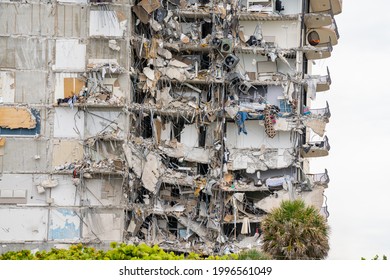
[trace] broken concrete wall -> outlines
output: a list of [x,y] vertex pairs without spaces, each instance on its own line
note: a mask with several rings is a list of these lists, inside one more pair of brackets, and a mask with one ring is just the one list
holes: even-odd
[[21,171],[26,172],[46,172],[50,170],[51,161],[48,152],[49,140],[39,139],[34,139],[34,140],[27,138],[8,138],[5,148],[5,152],[3,158],[6,163],[3,167],[3,172],[11,172],[16,173]]
[[[0,240],[7,242],[12,241],[20,242],[31,241],[43,241],[47,239],[47,226],[49,222],[48,219],[48,209],[42,208],[14,208],[11,207],[7,208],[0,208],[0,216],[2,223],[0,231]],[[8,218],[12,216],[12,219]]]
[[[43,192],[46,190],[43,187],[39,188],[39,186],[44,185],[44,181],[49,179],[49,175],[43,174],[6,174],[8,173],[2,175],[0,183],[0,190],[3,194],[7,191],[14,191],[14,197],[16,193],[23,194],[24,200],[23,202],[18,202],[22,205],[47,205],[48,192]],[[11,204],[16,204],[15,202]]]
[[81,222],[79,210],[75,210],[66,208],[55,208],[50,210],[48,235],[48,240],[59,241],[59,240],[64,241],[75,241],[80,240],[80,234],[82,222]]
[[54,137],[73,138],[80,139],[84,139],[84,112],[76,109],[71,110],[68,108],[55,108],[54,113]]
[[128,63],[127,42],[123,39],[115,38],[116,44],[120,49],[116,50],[109,47],[109,39],[101,38],[91,38],[88,40],[87,51],[90,59],[116,59],[121,66],[125,67]]
[[76,182],[78,181],[69,180],[70,175],[53,175],[51,178],[57,182],[59,182],[57,186],[49,189],[45,189],[45,193],[44,194],[48,197],[50,197],[54,204],[62,207],[79,206],[84,197],[83,196],[83,192],[80,186]]
[[124,135],[124,115],[120,108],[118,109],[111,108],[109,109],[105,109],[90,109],[86,115],[86,124],[85,137],[88,138],[96,136],[110,135],[114,138],[122,138]]
[[[295,48],[299,47],[299,24],[295,21],[266,21],[261,26],[261,33],[263,37],[270,42],[272,42],[277,46],[281,48]],[[244,33],[247,36],[254,35],[258,22],[254,21],[240,21],[240,23],[243,27]]]
[[47,103],[49,97],[46,90],[47,88],[47,78],[48,74],[44,72],[33,71],[25,72],[20,71],[16,71],[15,82],[16,86],[15,97],[14,102],[18,103],[37,104]]
[[0,104],[3,103],[13,103],[15,100],[15,73],[10,71],[0,71]]
[[86,45],[79,40],[75,39],[57,39],[55,47],[55,63],[53,66],[53,70],[60,71],[65,71],[69,72],[71,71],[78,72],[85,71],[86,63]]
[[39,38],[29,37],[0,37],[0,64],[5,68],[11,68],[25,70],[44,70],[46,69],[54,47],[54,40],[50,39]]
[[85,186],[86,190],[84,200],[88,201],[89,205],[104,206],[114,206],[121,205],[122,199],[123,198],[122,193],[122,188],[123,180],[120,176],[116,177],[112,176],[111,177],[105,176],[98,179],[89,179],[84,181]]
[[87,35],[87,29],[88,9],[86,5],[69,5],[57,4],[56,7],[56,11],[55,16],[56,14],[55,34],[59,37],[78,38],[85,38]]
[[0,3],[0,17],[3,23],[0,28],[0,34],[27,35],[33,35],[38,36],[43,35],[52,36],[54,35],[55,17],[52,12],[53,6],[42,3],[24,3],[21,5],[16,6],[10,3]]
[[276,137],[272,138],[268,137],[264,130],[264,127],[260,125],[258,120],[249,120],[244,122],[246,127],[247,135],[243,133],[238,134],[238,129],[236,123],[227,123],[227,144],[228,148],[255,148],[259,149],[263,145],[267,148],[291,148],[295,145],[290,139],[290,132],[284,131],[278,131]]
[[83,232],[82,237],[87,240],[115,241],[122,241],[122,233],[124,225],[124,213],[122,209],[87,209],[82,210],[82,213],[85,224],[83,227]]
[[61,139],[55,138],[57,139],[53,139],[53,152],[52,165],[54,166],[58,166],[68,164],[73,162],[78,161],[83,159],[83,142],[79,140],[73,140]]

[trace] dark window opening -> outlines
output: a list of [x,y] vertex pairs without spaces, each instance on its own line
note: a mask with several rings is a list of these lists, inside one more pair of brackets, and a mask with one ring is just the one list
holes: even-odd
[[206,164],[198,163],[197,168],[197,173],[201,175],[206,175],[208,174],[209,166],[210,165]]
[[205,38],[207,35],[212,34],[212,23],[204,22],[201,26],[202,38]]
[[172,217],[168,217],[168,230],[173,234],[176,236],[177,236],[178,228],[178,222],[176,218]]
[[207,127],[205,126],[201,126],[199,129],[199,147],[204,147],[206,143],[206,135]]
[[[236,230],[234,230],[234,226],[233,222],[231,223],[227,223],[223,225],[223,228],[224,234],[228,236],[229,237],[236,235],[237,236],[241,234],[242,224],[243,223],[237,223],[236,226]],[[258,232],[260,231],[259,227],[259,223],[250,223],[250,235],[252,235],[258,231]]]
[[[139,117],[137,121],[137,129],[138,135],[143,137],[144,139],[149,138],[150,138],[153,136],[153,132],[152,127],[151,120],[150,116],[147,116],[143,117]],[[142,115],[142,112],[140,112],[140,115]]]

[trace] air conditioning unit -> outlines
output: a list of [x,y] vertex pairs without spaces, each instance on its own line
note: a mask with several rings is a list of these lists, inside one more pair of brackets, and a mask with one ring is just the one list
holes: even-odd
[[240,59],[236,56],[232,54],[230,54],[226,56],[224,60],[224,65],[230,69],[234,68],[238,63]]
[[220,49],[222,53],[231,53],[233,49],[233,44],[232,39],[222,39],[221,41],[221,45]]

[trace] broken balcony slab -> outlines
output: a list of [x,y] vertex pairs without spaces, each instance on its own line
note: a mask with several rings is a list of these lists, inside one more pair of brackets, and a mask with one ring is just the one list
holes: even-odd
[[168,156],[170,157],[177,158],[182,158],[186,161],[192,162],[196,162],[206,164],[210,163],[211,157],[211,149],[199,148],[194,147],[190,147],[180,143],[178,143],[177,148],[173,148],[160,146],[159,149]]
[[280,169],[288,167],[292,165],[295,161],[294,150],[293,148],[289,149],[270,149],[229,149],[230,153],[227,168],[232,171],[239,170],[258,170],[265,171],[271,169]]
[[324,191],[324,187],[318,186],[311,191],[307,192],[301,192],[298,194],[292,194],[291,191],[286,190],[282,190],[274,192],[274,194],[267,197],[255,203],[254,202],[254,206],[268,213],[272,211],[273,208],[279,207],[280,203],[284,200],[298,199],[302,199],[306,205],[310,205],[315,207],[316,209],[320,210],[323,204],[324,199],[323,195]]
[[145,164],[143,166],[142,176],[141,179],[144,187],[151,192],[155,194],[158,192],[159,186],[161,183],[160,178],[164,172],[162,166],[160,157],[158,155],[151,153],[150,153],[146,156],[145,160]]
[[190,176],[185,173],[180,172],[169,169],[167,169],[165,173],[162,175],[161,179],[162,183],[170,184],[172,185],[189,186],[193,186],[194,184],[194,180],[193,176]]
[[333,21],[332,15],[328,14],[310,13],[309,14],[305,14],[304,18],[304,22],[307,28],[317,28],[330,25],[334,22]]
[[326,156],[329,154],[330,148],[329,142],[327,136],[325,136],[323,141],[317,141],[309,142],[303,145],[301,149],[301,154],[303,158],[317,157],[321,157]]

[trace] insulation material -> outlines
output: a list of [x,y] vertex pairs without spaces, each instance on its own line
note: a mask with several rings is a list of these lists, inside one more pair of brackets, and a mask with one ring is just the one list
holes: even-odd
[[76,39],[56,39],[55,65],[53,65],[53,70],[59,70],[80,71],[84,71],[86,62],[86,45],[81,43]]
[[46,101],[46,87],[47,73],[41,72],[36,71],[32,72],[17,71],[15,80],[16,86],[15,98],[15,102],[20,103],[32,103],[30,104],[45,103]]
[[54,137],[62,137],[83,138],[84,136],[84,112],[81,111],[71,110],[68,108],[55,108],[54,121]]
[[49,231],[48,240],[60,240],[65,241],[80,240],[80,226],[81,224],[80,213],[77,211],[65,208],[56,208],[51,210],[50,214]]
[[82,142],[75,140],[54,139],[53,142],[53,157],[52,164],[53,166],[57,166],[62,165],[80,160],[83,158],[83,147]]
[[78,74],[74,73],[56,73],[55,76],[55,100],[65,98],[65,80],[69,80],[69,81],[73,79],[77,80]]
[[125,30],[126,20],[120,21],[118,17],[117,12],[113,11],[104,10],[102,11],[90,11],[90,15],[89,36],[111,36],[122,37]]
[[85,82],[82,80],[75,78],[64,78],[64,94],[62,98],[68,98],[74,96],[72,95],[76,95],[78,96],[80,92],[83,88],[85,86]]
[[0,74],[0,104],[3,103],[13,103],[15,100],[15,75],[13,72],[9,72],[1,71]]
[[37,123],[37,122],[30,109],[26,108],[14,107],[0,107],[0,127],[4,128],[15,129],[21,128],[32,129],[36,127]]
[[10,242],[25,242],[26,240],[33,241],[43,241],[47,239],[48,209],[46,208],[31,208],[27,209],[17,208],[1,208],[0,211],[1,228],[6,230],[0,230],[0,240],[3,242],[9,241]]
[[123,221],[124,219],[122,210],[102,210],[98,211],[91,209],[84,213],[85,218],[84,221],[85,223],[83,227],[83,238],[96,240],[97,239],[103,241],[122,241],[122,235]]

